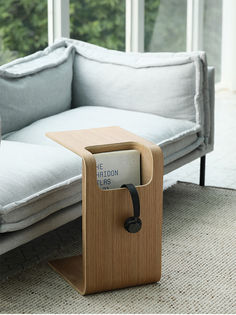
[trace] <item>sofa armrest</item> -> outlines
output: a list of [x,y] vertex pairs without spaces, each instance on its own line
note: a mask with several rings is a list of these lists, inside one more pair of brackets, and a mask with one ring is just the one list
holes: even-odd
[[210,131],[208,141],[208,146],[209,150],[212,150],[214,145],[214,117],[215,99],[215,71],[214,67],[208,67],[208,82],[209,98],[209,102],[210,108],[209,113]]

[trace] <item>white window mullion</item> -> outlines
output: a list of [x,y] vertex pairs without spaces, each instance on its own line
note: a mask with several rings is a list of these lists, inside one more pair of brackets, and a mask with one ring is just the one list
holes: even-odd
[[126,51],[129,52],[143,52],[144,50],[144,8],[145,0],[126,0]]
[[53,11],[53,5],[54,1],[52,0],[48,0],[48,44],[51,45],[54,41],[54,31],[53,14],[54,14]]
[[236,0],[223,0],[223,8],[222,31],[222,64],[221,68],[222,76],[222,80],[221,84],[223,88],[226,88],[232,91],[236,91],[236,51],[236,38],[235,34],[236,24]]
[[204,6],[204,0],[187,0],[187,24],[186,45],[186,51],[202,50],[203,48],[203,38]]
[[70,27],[69,6],[69,0],[48,0],[48,39],[49,45],[53,43],[57,38],[64,37],[69,37],[70,33]]

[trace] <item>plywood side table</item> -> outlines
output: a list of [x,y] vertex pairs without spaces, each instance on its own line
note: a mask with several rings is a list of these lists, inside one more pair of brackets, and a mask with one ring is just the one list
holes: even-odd
[[[48,264],[56,271],[78,291],[83,295],[98,292],[156,282],[160,280],[161,274],[161,237],[162,215],[163,175],[163,157],[161,149],[156,145],[119,127],[108,127],[85,130],[56,132],[48,132],[47,136],[83,158],[82,185],[82,256],[70,257],[52,261]],[[122,150],[135,149],[141,152],[141,185],[136,187],[139,194],[142,224],[142,228],[137,234],[128,233],[124,228],[124,221],[133,214],[132,202],[129,193],[125,188],[102,190],[97,186],[96,163],[93,153]]]

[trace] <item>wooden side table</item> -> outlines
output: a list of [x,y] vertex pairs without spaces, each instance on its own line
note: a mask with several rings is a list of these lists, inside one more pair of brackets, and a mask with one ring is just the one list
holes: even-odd
[[[56,271],[78,291],[83,295],[98,292],[156,282],[160,280],[161,274],[161,237],[162,215],[163,175],[163,157],[161,149],[156,145],[119,127],[108,127],[85,130],[56,132],[48,132],[47,136],[83,158],[82,184],[82,256],[69,257],[49,262],[50,266]],[[93,153],[122,150],[135,149],[141,152],[141,185],[136,187],[140,197],[141,218],[143,223],[142,228],[137,234],[128,233],[124,228],[124,221],[132,215],[132,204],[129,192],[125,188],[102,190],[97,186],[96,163]]]

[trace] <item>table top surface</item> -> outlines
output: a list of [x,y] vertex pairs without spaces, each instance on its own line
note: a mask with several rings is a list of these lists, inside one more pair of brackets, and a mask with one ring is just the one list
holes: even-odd
[[137,142],[142,144],[146,146],[152,146],[155,144],[142,138],[122,128],[116,126],[112,127],[107,127],[87,129],[66,131],[50,132],[46,133],[46,136],[70,150],[79,155],[83,156],[87,148],[95,146],[109,146],[120,143]]

